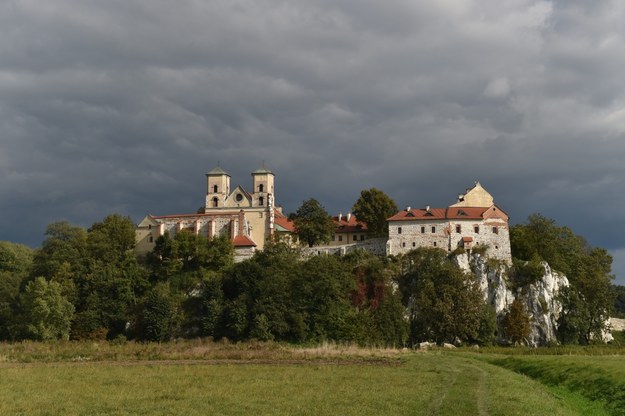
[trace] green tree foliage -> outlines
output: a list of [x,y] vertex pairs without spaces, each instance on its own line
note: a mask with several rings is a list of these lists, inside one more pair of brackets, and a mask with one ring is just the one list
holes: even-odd
[[506,312],[503,318],[502,323],[504,335],[508,340],[515,344],[525,343],[531,332],[530,322],[530,318],[522,301],[515,299]]
[[33,256],[33,251],[30,247],[20,244],[4,241],[0,241],[0,271],[24,274],[28,273],[32,266]]
[[33,269],[31,275],[33,278],[37,276],[44,276],[48,279],[53,279],[57,275],[61,276],[65,279],[76,280],[83,277],[87,274],[88,266],[87,239],[87,232],[81,227],[71,225],[66,221],[49,224],[45,233],[46,238],[41,247],[35,253],[33,261]]
[[263,252],[257,252],[251,260],[239,263],[224,273],[223,286],[224,303],[223,308],[224,315],[222,329],[216,335],[225,336],[231,339],[238,339],[263,335],[262,339],[298,340],[298,334],[294,332],[293,317],[292,282],[295,276],[299,271],[299,261],[296,253],[285,245],[281,243],[269,243]]
[[316,341],[323,340],[357,340],[352,327],[356,317],[356,310],[351,307],[350,294],[355,288],[355,283],[346,265],[334,256],[323,255],[312,257],[304,263],[294,282],[294,292],[295,310],[302,314],[307,334],[307,339]]
[[140,339],[160,342],[169,340],[178,332],[177,327],[180,321],[177,311],[177,305],[179,304],[171,293],[169,286],[163,283],[159,283],[148,292],[141,303],[139,319],[137,327],[137,334]]
[[471,275],[466,274],[450,261],[443,250],[434,248],[419,248],[404,255],[401,261],[402,272],[399,281],[399,285],[405,306],[407,304],[410,321],[410,341],[414,343],[422,341],[434,341],[438,343],[460,341],[469,341],[478,337],[484,305],[483,296],[478,284]]
[[331,240],[335,230],[335,226],[331,217],[320,203],[314,199],[314,197],[303,202],[301,206],[297,209],[296,213],[290,216],[294,223],[299,239],[310,247],[319,244],[327,243]]
[[28,283],[24,291],[20,296],[20,306],[22,313],[22,321],[26,337],[37,340],[68,339],[71,322],[74,310],[73,305],[62,296],[60,285],[54,282],[49,282],[42,277],[39,277]]
[[[223,236],[211,239],[186,231],[181,231],[171,238],[168,232],[156,240],[154,249],[147,255],[147,262],[150,267],[153,281],[168,281],[183,290],[193,286],[198,283],[195,272],[203,270],[223,270],[232,264],[234,260],[234,249],[229,239]],[[189,278],[192,274],[196,278]]]
[[364,327],[363,336],[367,343],[388,346],[403,346],[408,338],[408,322],[404,319],[405,309],[401,301],[401,296],[395,288],[394,281],[396,269],[385,259],[361,251],[348,255],[344,260],[353,265],[352,274],[356,283],[355,289],[352,293],[352,303],[357,309]]
[[394,201],[386,194],[382,191],[375,188],[361,191],[360,196],[352,208],[353,212],[359,221],[366,223],[369,234],[374,237],[381,237],[388,236],[388,232],[387,219],[397,212],[397,207]]
[[557,226],[554,220],[548,219],[538,214],[529,216],[527,224],[517,225],[511,228],[511,243],[512,253],[515,258],[535,263],[545,260],[552,268],[565,274],[571,285],[571,289],[563,292],[562,297],[564,309],[559,321],[561,341],[586,344],[595,339],[600,339],[603,331],[606,327],[607,319],[611,314],[614,303],[614,293],[611,287],[611,268],[612,258],[605,249],[592,247],[580,236],[576,235],[567,227]]
[[498,330],[497,325],[497,315],[494,308],[484,302],[480,311],[479,320],[479,327],[476,335],[469,338],[470,343],[482,345],[492,345],[496,339]]
[[625,286],[613,285],[615,298],[614,311],[615,311],[614,316],[620,318],[625,318]]
[[15,318],[16,314],[18,295],[23,282],[27,277],[32,265],[33,250],[26,246],[4,241],[0,241],[0,340],[11,339],[16,334],[19,323]]

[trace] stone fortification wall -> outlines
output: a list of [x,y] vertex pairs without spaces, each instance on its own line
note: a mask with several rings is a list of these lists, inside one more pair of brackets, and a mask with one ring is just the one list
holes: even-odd
[[387,242],[387,238],[379,238],[375,239],[371,239],[360,242],[338,246],[322,246],[306,247],[301,249],[302,256],[307,257],[315,255],[328,254],[341,256],[359,250],[364,250],[376,255],[386,255]]
[[[504,261],[511,265],[511,255],[508,225],[499,221],[451,220],[430,220],[426,221],[415,221],[393,222],[389,227],[388,255],[404,254],[418,247],[434,247],[443,249],[450,252],[459,247],[470,249],[487,246],[486,256]],[[471,239],[471,243],[467,246],[462,240],[467,237]]]
[[449,237],[446,232],[448,228],[448,221],[444,220],[439,221],[434,220],[419,222],[414,221],[398,222],[393,222],[389,227],[389,234],[388,255],[395,255],[402,254],[419,247],[434,247],[441,248],[445,250],[449,250]]

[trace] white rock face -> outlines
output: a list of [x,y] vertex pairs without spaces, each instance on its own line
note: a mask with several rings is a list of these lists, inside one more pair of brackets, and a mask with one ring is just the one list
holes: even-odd
[[532,329],[528,341],[531,346],[545,345],[551,342],[556,342],[557,321],[562,310],[562,306],[556,298],[562,288],[569,286],[569,281],[565,276],[552,270],[547,263],[543,263],[544,273],[541,279],[534,283],[513,292],[508,278],[509,266],[495,262],[489,262],[484,257],[474,254],[470,256],[466,253],[454,257],[454,261],[461,269],[476,276],[484,295],[486,302],[493,306],[499,319],[503,316],[508,308],[516,298],[522,300],[530,316]]

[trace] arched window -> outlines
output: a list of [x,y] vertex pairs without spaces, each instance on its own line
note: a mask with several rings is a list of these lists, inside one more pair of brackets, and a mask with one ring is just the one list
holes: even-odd
[[213,192],[216,193],[218,192],[218,185],[214,185],[213,188]]
[[219,201],[217,197],[214,197],[212,200],[213,203],[213,207],[218,207],[218,201]]
[[264,199],[263,197],[259,197],[259,206],[263,206],[264,204]]
[[264,186],[265,185],[261,184],[257,187],[259,188],[259,192],[264,192]]

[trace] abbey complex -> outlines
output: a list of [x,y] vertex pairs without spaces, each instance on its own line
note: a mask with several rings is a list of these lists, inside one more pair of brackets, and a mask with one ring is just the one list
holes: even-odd
[[[473,187],[458,197],[457,202],[442,208],[426,207],[416,208],[409,207],[388,218],[388,240],[369,239],[366,225],[350,214],[340,215],[333,218],[336,227],[333,239],[329,244],[308,249],[309,253],[322,253],[341,254],[357,249],[365,249],[379,254],[394,255],[404,253],[418,247],[437,247],[450,252],[460,247],[468,251],[481,247],[487,256],[511,263],[508,215],[494,203],[494,198],[477,182]],[[251,193],[240,186],[231,189],[230,175],[219,166],[206,173],[205,206],[198,213],[155,216],[149,214],[138,225],[136,231],[136,249],[138,254],[145,254],[153,248],[157,238],[167,232],[172,236],[184,230],[209,237],[228,236],[233,243],[237,260],[251,257],[256,250],[262,250],[266,241],[276,238],[282,238],[293,242],[298,240],[293,223],[284,215],[280,206],[276,205],[275,175],[263,166],[252,173]]]

